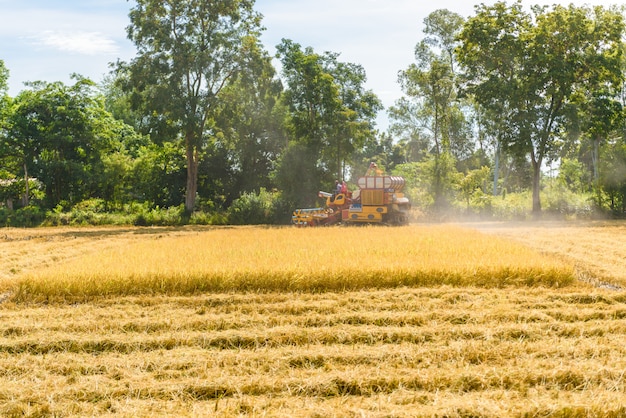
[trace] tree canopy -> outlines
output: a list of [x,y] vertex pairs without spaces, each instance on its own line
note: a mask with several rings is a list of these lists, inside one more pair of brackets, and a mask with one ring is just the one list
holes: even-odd
[[0,59],[0,222],[8,223],[20,209],[53,217],[65,211],[138,213],[136,224],[200,222],[205,223],[288,222],[293,208],[319,205],[318,190],[330,190],[335,180],[346,180],[353,189],[355,181],[374,161],[389,174],[403,176],[416,216],[446,219],[452,215],[505,218],[522,217],[527,211],[538,216],[545,210],[561,215],[599,213],[626,217],[626,98],[624,40],[626,33],[623,11],[615,7],[560,5],[527,7],[520,1],[478,5],[468,18],[446,9],[435,10],[423,20],[423,33],[415,35],[414,62],[397,72],[402,95],[388,110],[390,128],[382,133],[374,122],[383,108],[380,98],[367,87],[367,71],[361,64],[342,60],[342,51],[318,51],[289,38],[280,41],[272,58],[261,41],[262,19],[253,0],[136,0],[130,9],[127,33],[138,53],[128,62],[118,61],[100,85],[77,74],[70,84],[32,80],[13,98],[8,93],[9,71]]
[[519,1],[509,6],[502,2],[489,6],[478,6],[476,15],[469,19],[460,36],[463,45],[458,49],[459,59],[468,72],[469,88],[480,105],[493,111],[508,121],[505,145],[518,152],[529,155],[533,169],[533,212],[541,212],[540,180],[543,163],[547,160],[554,160],[559,154],[562,144],[561,132],[565,122],[567,105],[573,101],[573,95],[577,90],[604,83],[619,83],[621,79],[623,18],[620,14],[597,7],[554,6],[551,10],[544,7],[533,7],[530,14],[524,11]]
[[155,127],[166,127],[165,135],[175,135],[184,139],[187,170],[185,206],[188,213],[194,210],[198,185],[198,166],[208,144],[216,140],[215,111],[220,93],[253,61],[262,57],[262,51],[258,39],[261,28],[261,16],[253,10],[254,0],[221,1],[199,0],[188,1],[174,0],[138,0],[130,13],[129,37],[137,47],[137,56],[129,64],[120,63],[120,70],[128,72],[129,76],[124,87],[133,92],[132,101],[155,118]]

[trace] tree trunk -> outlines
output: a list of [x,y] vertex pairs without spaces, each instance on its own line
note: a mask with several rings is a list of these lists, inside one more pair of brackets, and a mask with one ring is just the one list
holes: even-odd
[[27,165],[28,164],[24,163],[24,172],[25,188],[25,192],[22,198],[22,205],[23,207],[27,207],[29,203],[29,193],[30,193],[29,189],[28,172]]
[[194,210],[198,184],[198,150],[190,134],[186,134],[186,149],[187,171],[186,191],[185,202],[185,211],[190,215]]
[[593,175],[594,189],[595,187],[598,208],[602,208],[602,203],[600,187],[599,178],[599,154],[600,138],[595,137],[592,142],[592,155]]
[[499,174],[500,152],[500,142],[501,141],[497,140],[497,144],[495,154],[494,179],[493,177],[493,196],[497,196],[498,194],[498,186]]
[[533,183],[532,200],[533,204],[532,208],[533,218],[539,218],[541,214],[540,189],[541,166],[541,162],[537,162],[533,159],[532,163],[533,171]]

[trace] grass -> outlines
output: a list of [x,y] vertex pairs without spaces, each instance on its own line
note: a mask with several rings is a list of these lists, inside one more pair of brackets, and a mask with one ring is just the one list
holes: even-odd
[[[602,225],[552,224],[548,234],[530,225],[482,225],[489,234],[456,226],[440,225],[399,228],[341,228],[305,229],[221,228],[142,229],[130,228],[2,230],[0,234],[0,263],[5,291],[14,293],[0,302],[0,416],[205,417],[469,417],[625,417],[626,369],[626,293],[616,289],[618,277],[604,276],[570,252],[555,254],[578,228],[592,228],[579,236],[590,249],[596,233],[615,230],[617,243],[622,223]],[[183,273],[220,286],[209,292],[194,287],[149,288],[151,276]],[[418,271],[436,278],[410,283],[391,278],[400,271]],[[318,282],[267,279],[273,268]],[[599,288],[572,278],[594,272],[594,283],[615,283],[612,288]],[[213,271],[229,271],[231,281],[206,281]],[[589,261],[607,260],[606,272],[620,261],[588,254]],[[134,272],[132,285],[124,284],[124,272]],[[359,279],[357,264],[368,279]],[[90,274],[95,278],[73,286]],[[535,251],[529,230],[538,241]],[[367,275],[377,268],[380,276]],[[446,268],[446,277],[435,274]]]
[[574,281],[574,270],[566,264],[524,246],[467,229],[450,226],[383,228],[378,227],[305,229],[287,228],[267,229],[239,228],[217,229],[191,235],[143,240],[129,245],[93,253],[26,274],[20,280],[16,295],[19,300],[56,297],[69,298],[88,298],[102,296],[152,294],[186,295],[207,292],[248,291],[336,291],[405,286],[438,286],[442,285],[496,287],[518,286],[522,285],[555,287],[568,285]]

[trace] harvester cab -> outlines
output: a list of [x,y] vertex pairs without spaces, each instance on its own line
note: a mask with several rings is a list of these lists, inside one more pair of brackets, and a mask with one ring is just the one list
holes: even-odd
[[317,196],[326,199],[325,207],[298,209],[293,212],[292,223],[297,226],[323,226],[341,223],[346,224],[378,224],[403,225],[409,223],[410,200],[402,193],[405,183],[404,178],[399,176],[388,176],[383,174],[373,162],[365,175],[357,180],[358,189],[353,192],[339,193],[334,194],[320,191]]

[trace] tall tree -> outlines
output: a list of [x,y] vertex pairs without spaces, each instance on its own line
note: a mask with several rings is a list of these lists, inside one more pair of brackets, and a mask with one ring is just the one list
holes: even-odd
[[[4,61],[0,59],[0,147],[3,141],[2,140],[6,135],[6,125],[7,113],[9,109],[9,105],[10,99],[7,93],[8,89],[8,82],[9,73],[5,66]],[[3,159],[5,152],[0,148],[0,159]]]
[[520,0],[509,7],[503,1],[490,6],[478,5],[476,15],[468,20],[460,36],[462,44],[458,51],[459,59],[472,79],[470,89],[479,103],[508,120],[507,147],[529,155],[533,170],[533,214],[541,213],[540,188],[541,169],[544,162],[555,157],[561,146],[560,131],[564,123],[566,106],[578,86],[588,85],[590,79],[609,79],[619,68],[621,53],[622,19],[610,13],[613,24],[608,25],[602,8],[552,6],[552,10],[533,6],[531,14],[524,11]]
[[381,102],[373,92],[365,89],[364,85],[367,80],[365,71],[361,65],[351,63],[335,62],[331,70],[335,82],[339,89],[339,99],[341,103],[341,109],[334,116],[332,135],[329,139],[329,142],[323,153],[325,160],[333,163],[339,179],[345,178],[347,166],[353,163],[352,158],[355,152],[374,137],[374,120],[377,114],[382,108]]
[[446,170],[454,166],[452,156],[459,157],[465,155],[471,146],[467,141],[469,130],[457,96],[457,78],[454,68],[455,59],[454,50],[457,43],[456,36],[462,28],[463,20],[461,16],[446,10],[439,10],[432,13],[424,20],[426,37],[415,46],[415,62],[399,74],[399,81],[405,96],[390,109],[390,115],[393,120],[392,132],[417,131],[410,136],[429,137],[431,145],[430,151],[435,156],[430,162],[432,166],[431,174],[432,188],[434,196],[434,206],[439,209],[446,205],[445,189],[449,184]]
[[464,22],[464,18],[458,14],[445,9],[439,9],[428,15],[424,20],[424,32],[427,36],[422,40],[425,44],[436,48],[440,50],[442,54],[450,64],[452,73],[455,73],[455,65],[456,59],[455,54],[455,50],[458,44],[457,36],[462,28]]
[[8,84],[9,72],[5,65],[4,61],[0,59],[0,96],[3,96],[7,94],[8,88]]
[[[332,177],[342,179],[345,166],[351,164],[354,151],[361,147],[367,139],[374,137],[374,119],[381,106],[379,99],[370,91],[364,88],[366,77],[363,68],[359,65],[340,62],[337,54],[329,52],[319,54],[309,47],[303,49],[300,45],[290,40],[284,40],[277,47],[277,56],[281,59],[283,76],[286,86],[283,96],[283,103],[289,108],[286,123],[290,131],[292,141],[285,154],[281,158],[276,177],[282,181],[281,186],[294,191],[293,195],[286,193],[294,203],[305,203],[311,200],[309,196],[315,197],[320,187],[330,186]],[[291,183],[293,178],[299,178],[302,186],[296,187],[282,183]],[[298,168],[297,172],[290,171]]]
[[231,83],[248,63],[260,56],[261,48],[258,38],[261,30],[261,15],[253,10],[254,0],[137,0],[136,6],[131,10],[128,36],[138,49],[137,57],[128,64],[120,63],[118,69],[128,73],[126,88],[135,92],[136,104],[141,103],[148,114],[156,115],[160,126],[174,131],[184,140],[187,169],[185,207],[188,212],[193,211],[198,187],[198,166],[208,143],[215,139],[215,107],[222,89]]
[[265,56],[254,65],[246,68],[235,82],[223,89],[216,118],[216,126],[222,139],[224,161],[221,165],[226,168],[226,176],[221,177],[216,174],[214,179],[227,186],[223,192],[227,204],[239,197],[241,193],[258,191],[262,188],[271,189],[270,173],[273,171],[275,163],[286,142],[283,126],[284,107],[279,101],[282,88],[281,82],[275,77],[276,73],[269,56]]

